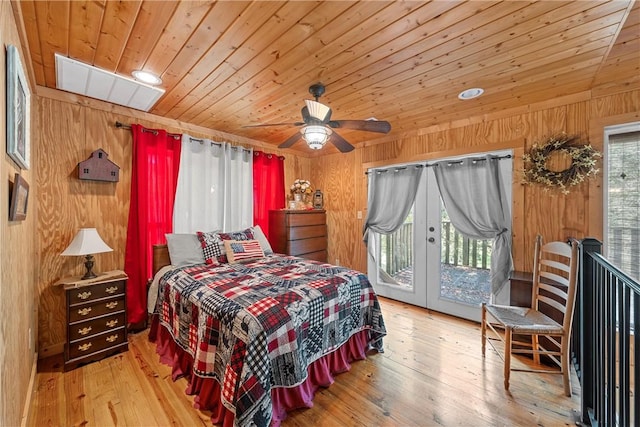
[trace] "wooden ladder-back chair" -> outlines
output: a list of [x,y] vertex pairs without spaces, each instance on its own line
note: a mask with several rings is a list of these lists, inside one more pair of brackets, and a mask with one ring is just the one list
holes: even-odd
[[[536,241],[533,276],[532,308],[486,304],[482,304],[482,354],[484,358],[487,341],[504,359],[504,388],[508,390],[511,370],[516,371],[563,374],[565,395],[571,396],[569,356],[569,346],[577,284],[578,252],[577,241],[572,239],[570,243],[556,241],[544,244],[541,236],[537,235]],[[540,355],[545,355],[559,366],[561,370],[553,369],[516,369],[511,367],[511,354],[531,354],[535,364],[540,365]],[[492,340],[500,340],[504,342],[504,357],[493,344]],[[521,336],[531,336],[531,342],[521,341]],[[488,337],[487,327],[493,331],[496,337]],[[548,338],[540,340],[543,336]]]

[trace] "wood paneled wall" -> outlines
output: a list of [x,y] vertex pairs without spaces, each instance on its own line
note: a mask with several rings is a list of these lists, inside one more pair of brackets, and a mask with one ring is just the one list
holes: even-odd
[[[39,154],[35,141],[37,137],[37,129],[31,128],[31,169],[21,171],[6,153],[6,149],[2,148],[3,155],[0,161],[0,235],[0,411],[0,425],[7,426],[20,425],[24,407],[27,402],[31,372],[35,372],[36,349],[35,345],[36,323],[36,281],[38,266],[36,243],[36,230],[38,214],[35,200],[40,196],[35,180],[35,172]],[[6,120],[6,45],[15,45],[21,53],[23,65],[28,63],[22,53],[22,46],[11,2],[1,1],[0,6],[0,44],[1,48],[0,85],[0,133],[4,145],[7,125]],[[10,188],[18,171],[30,186],[26,220],[22,221],[8,221]],[[35,107],[32,97],[32,115]]]
[[[37,133],[40,156],[35,164],[37,175],[37,186],[40,196],[34,202],[40,213],[37,232],[39,247],[38,279],[39,306],[38,313],[40,358],[62,352],[65,335],[64,297],[62,289],[53,285],[62,277],[82,274],[84,267],[81,257],[61,257],[60,253],[65,249],[80,227],[96,227],[102,238],[115,251],[96,255],[95,271],[105,271],[124,268],[124,262],[131,178],[132,138],[130,130],[115,128],[115,122],[138,123],[148,128],[162,128],[174,133],[187,133],[195,137],[206,137],[216,140],[223,140],[265,151],[285,155],[285,180],[290,183],[297,177],[309,176],[310,159],[274,150],[270,146],[253,141],[201,128],[85,98],[39,87],[37,103]],[[77,164],[101,147],[120,168],[120,180],[116,183],[78,180]]]
[[[568,195],[545,191],[538,186],[521,184],[522,156],[533,143],[546,141],[547,137],[564,132],[580,136],[583,142],[589,142],[599,150],[603,148],[603,126],[640,121],[640,89],[591,98],[591,93],[583,93],[548,102],[497,113],[490,117],[478,117],[455,123],[444,123],[429,129],[425,129],[403,139],[368,143],[347,154],[337,154],[311,159],[312,185],[324,191],[329,229],[329,260],[366,272],[366,254],[361,231],[366,216],[367,182],[364,172],[368,168],[508,148],[513,149],[515,154],[512,185],[513,249],[514,268],[518,270],[531,271],[535,235],[540,233],[548,240],[591,237],[602,238],[602,174],[572,190]],[[358,219],[358,212],[362,212],[362,219]]]

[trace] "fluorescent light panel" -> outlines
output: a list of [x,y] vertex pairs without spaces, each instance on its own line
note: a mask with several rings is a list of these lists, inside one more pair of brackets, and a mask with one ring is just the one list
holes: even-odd
[[56,80],[57,88],[63,90],[124,106],[144,111],[149,111],[165,91],[159,88],[148,85],[83,63],[55,53],[56,65]]

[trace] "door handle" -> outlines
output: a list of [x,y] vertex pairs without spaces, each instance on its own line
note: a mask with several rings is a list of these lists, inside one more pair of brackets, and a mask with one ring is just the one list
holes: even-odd
[[428,242],[433,243],[435,242],[435,238],[434,237],[430,237],[429,239],[428,237]]

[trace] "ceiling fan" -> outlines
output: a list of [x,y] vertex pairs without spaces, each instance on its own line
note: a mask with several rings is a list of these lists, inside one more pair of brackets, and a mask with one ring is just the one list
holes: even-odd
[[289,148],[301,139],[305,140],[311,149],[321,149],[329,141],[341,152],[353,151],[354,147],[332,129],[346,129],[382,133],[388,133],[391,128],[390,122],[373,119],[367,120],[331,120],[331,108],[318,102],[318,98],[325,93],[325,86],[319,82],[309,87],[309,92],[315,97],[315,101],[311,100],[305,100],[306,105],[301,110],[303,122],[251,125],[243,127],[290,126],[301,126],[301,129],[278,146],[278,148]]

